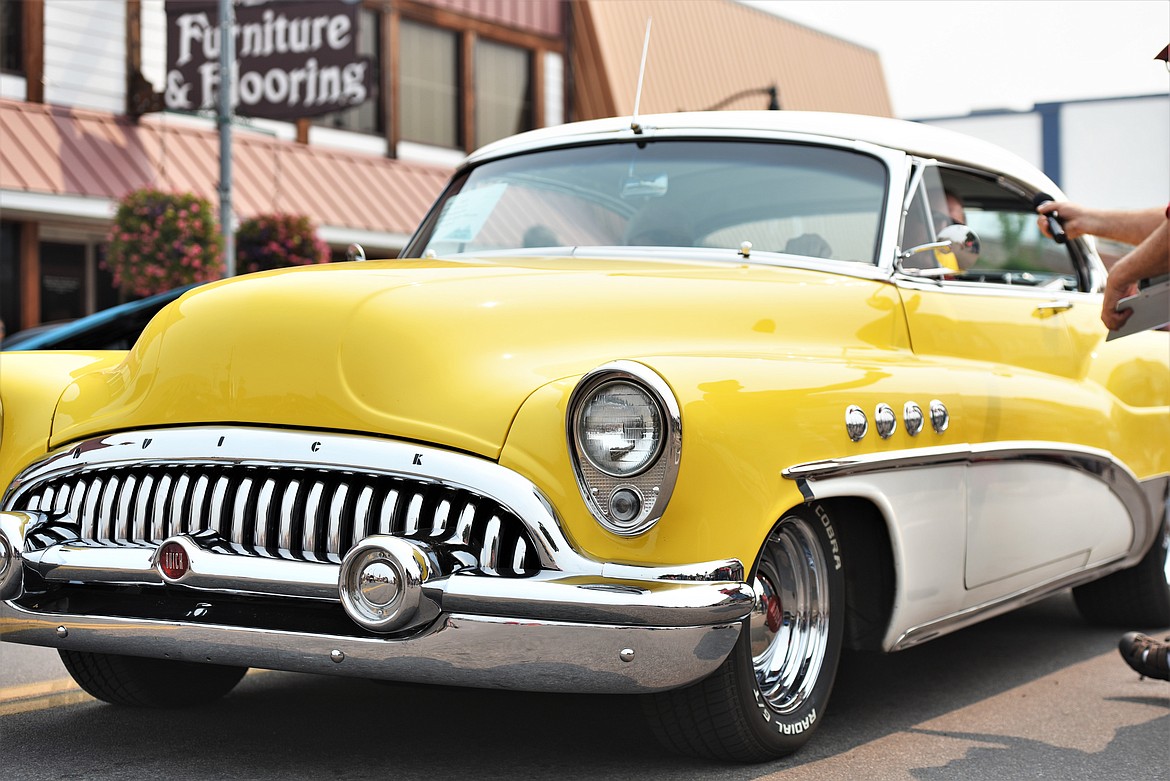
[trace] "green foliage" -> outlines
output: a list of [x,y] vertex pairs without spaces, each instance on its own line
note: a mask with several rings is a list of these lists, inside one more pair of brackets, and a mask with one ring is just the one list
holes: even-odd
[[121,199],[108,238],[108,248],[103,266],[113,274],[115,286],[127,294],[137,296],[153,295],[183,285],[217,279],[223,275],[222,238],[210,202],[191,193],[170,193],[149,188],[130,192]]
[[292,266],[327,262],[331,259],[328,244],[317,238],[315,227],[307,216],[275,213],[258,215],[241,223],[236,235],[237,272],[246,273]]
[[1023,240],[1029,228],[1035,225],[1035,215],[1010,212],[998,212],[996,216],[1000,225],[1005,262],[1000,267],[1020,271],[1046,271],[1042,258],[1042,249],[1039,244]]

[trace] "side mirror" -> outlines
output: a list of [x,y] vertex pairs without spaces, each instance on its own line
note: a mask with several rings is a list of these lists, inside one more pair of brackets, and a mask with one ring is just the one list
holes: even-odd
[[939,240],[950,242],[950,248],[957,259],[960,271],[965,271],[974,266],[980,254],[981,248],[981,243],[975,232],[966,225],[958,224],[951,224],[940,231]]
[[346,253],[346,261],[365,261],[366,257],[364,249],[360,244],[353,243],[348,246]]
[[[930,278],[938,278],[965,271],[973,266],[978,259],[981,247],[979,238],[969,227],[961,224],[953,224],[945,227],[938,234],[939,241],[932,242],[912,247],[902,252],[896,261],[896,267],[899,272],[910,276]],[[945,250],[954,257],[955,268],[937,264],[941,262],[935,258],[930,258],[935,265],[923,268],[908,265],[906,261],[919,254],[932,251]]]

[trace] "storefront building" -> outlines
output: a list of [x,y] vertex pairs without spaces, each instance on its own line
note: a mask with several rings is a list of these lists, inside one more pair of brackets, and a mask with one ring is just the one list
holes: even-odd
[[[307,215],[339,259],[350,242],[362,243],[371,257],[396,255],[451,172],[465,154],[485,143],[527,129],[632,111],[647,18],[654,19],[640,111],[764,108],[846,111],[890,116],[889,101],[876,53],[729,0],[677,3],[670,0],[313,0],[296,8],[321,7],[321,20],[353,8],[352,44],[363,64],[361,85],[331,72],[311,47],[330,37],[330,22],[282,23],[282,3],[237,3],[238,36],[238,51],[299,48],[314,54],[274,75],[251,73],[241,59],[237,99],[299,94],[302,100],[351,85],[362,102],[317,116],[236,117],[232,129],[232,201],[235,220],[273,211]],[[198,75],[214,72],[214,64],[177,78],[176,47],[213,54],[217,0],[0,0],[0,315],[9,333],[45,322],[75,318],[116,303],[122,298],[102,266],[102,253],[118,198],[140,187],[195,193],[216,204],[220,176],[215,113]]]

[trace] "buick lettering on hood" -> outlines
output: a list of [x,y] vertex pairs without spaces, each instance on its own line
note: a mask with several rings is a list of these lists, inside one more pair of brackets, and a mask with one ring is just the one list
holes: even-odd
[[1108,340],[1098,317],[1105,269],[1090,240],[1055,243],[1039,232],[1032,198],[1061,190],[1029,164],[994,146],[918,123],[825,113],[721,112],[593,121],[534,131],[485,146],[460,167],[399,258],[264,272],[197,287],[160,311],[128,352],[4,352],[0,457],[0,629],[3,641],[54,647],[83,689],[109,703],[170,708],[223,698],[251,667],[472,687],[639,695],[657,735],[676,750],[731,761],[763,761],[798,750],[824,721],[842,648],[894,653],[1069,587],[1086,620],[1138,627],[1170,624],[1165,506],[1170,465],[1170,343],[1162,330]]

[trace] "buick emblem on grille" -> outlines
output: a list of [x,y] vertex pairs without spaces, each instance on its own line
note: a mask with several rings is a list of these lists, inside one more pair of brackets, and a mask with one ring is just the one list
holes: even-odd
[[157,557],[157,566],[164,577],[170,580],[178,580],[188,572],[190,565],[189,558],[183,546],[177,542],[171,541],[163,544],[159,549]]

